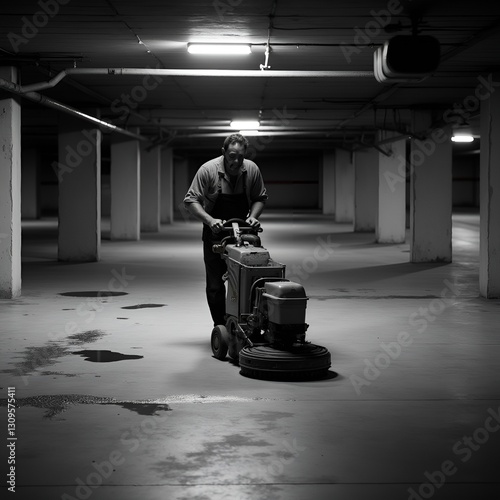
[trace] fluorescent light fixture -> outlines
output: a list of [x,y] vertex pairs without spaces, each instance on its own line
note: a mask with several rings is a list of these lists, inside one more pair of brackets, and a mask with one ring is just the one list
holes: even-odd
[[451,140],[454,142],[459,142],[468,143],[473,141],[474,139],[474,137],[470,135],[466,135],[465,134],[461,135],[456,135],[452,136]]
[[260,134],[259,130],[253,129],[250,129],[246,130],[240,130],[239,133],[244,136],[256,136]]
[[251,53],[251,46],[248,44],[217,43],[188,43],[187,48],[188,52],[192,54],[219,55],[242,55]]
[[260,125],[259,121],[255,120],[233,120],[230,124],[231,128],[237,129],[241,129],[250,130],[258,129]]

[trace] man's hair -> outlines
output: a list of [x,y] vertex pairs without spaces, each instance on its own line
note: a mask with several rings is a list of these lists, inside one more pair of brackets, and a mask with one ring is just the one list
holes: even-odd
[[243,145],[245,149],[246,150],[249,144],[248,140],[242,135],[238,133],[236,133],[228,136],[224,141],[223,146],[224,150],[228,150],[226,149],[232,144],[238,143]]

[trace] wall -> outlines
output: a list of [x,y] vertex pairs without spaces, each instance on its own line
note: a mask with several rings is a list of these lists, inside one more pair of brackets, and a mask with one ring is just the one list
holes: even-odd
[[473,153],[460,155],[456,153],[453,157],[453,174],[452,197],[452,203],[454,207],[479,207],[479,165],[480,155]]
[[[320,151],[311,151],[307,153],[259,153],[255,160],[261,169],[269,194],[268,209],[314,210],[319,209],[321,205],[320,193],[321,177]],[[471,152],[454,151],[453,164],[453,207],[479,207],[479,155]],[[58,158],[53,152],[45,150],[41,155],[40,183],[39,198],[41,216],[56,216],[58,208],[58,193],[57,178],[52,165]],[[196,151],[187,155],[185,150],[181,159],[177,157],[174,175],[175,205],[176,218],[181,217],[178,207],[198,167],[207,160],[215,156],[213,151]],[[109,159],[106,152],[103,156],[102,212],[103,216],[109,215],[109,180],[107,168]],[[181,164],[184,157],[187,163]]]
[[[269,197],[266,209],[286,209],[299,210],[319,209],[319,191],[320,157],[319,151],[306,154],[279,154],[271,153],[258,155],[253,160],[260,167]],[[188,178],[190,183],[197,170],[202,164],[215,156],[212,152],[203,155],[198,152],[189,156],[188,167]]]

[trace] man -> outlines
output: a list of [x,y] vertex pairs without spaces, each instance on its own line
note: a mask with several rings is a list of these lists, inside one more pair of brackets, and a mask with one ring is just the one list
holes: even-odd
[[206,272],[206,292],[208,305],[215,325],[225,325],[225,286],[222,278],[227,269],[225,262],[219,254],[212,253],[212,246],[215,241],[220,241],[226,234],[220,235],[224,221],[234,218],[244,219],[251,226],[256,228],[260,226],[258,219],[263,210],[267,195],[260,170],[254,162],[244,158],[248,145],[247,139],[240,134],[232,134],[225,139],[222,149],[222,155],[203,164],[198,170],[184,199],[184,205],[189,212],[204,224],[202,236],[204,261]]

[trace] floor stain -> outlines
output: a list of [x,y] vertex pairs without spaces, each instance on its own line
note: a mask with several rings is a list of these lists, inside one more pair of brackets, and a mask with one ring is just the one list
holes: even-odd
[[[173,411],[168,404],[160,403],[162,404],[152,403],[147,400],[118,400],[114,398],[106,397],[99,397],[88,395],[67,394],[65,395],[44,395],[21,398],[16,399],[16,407],[35,407],[45,409],[48,411],[44,414],[44,418],[51,418],[64,412],[74,405],[83,404],[116,405],[137,413],[141,415],[153,416],[158,414],[159,411]],[[7,399],[0,399],[0,406],[7,406]]]
[[117,296],[128,295],[128,292],[117,292],[102,290],[100,291],[79,291],[65,292],[61,292],[57,295],[65,296],[76,297],[112,297]]
[[138,413],[139,415],[152,416],[158,415],[158,411],[164,410],[165,411],[172,411],[168,405],[164,404],[159,404],[136,402],[122,402],[116,403],[120,406],[131,411]]
[[150,308],[163,307],[167,305],[165,304],[156,304],[152,303],[154,304],[141,304],[130,306],[123,306],[122,309],[131,309]]
[[69,374],[61,372],[45,370],[40,372],[40,375],[45,376],[51,376],[51,375],[55,378],[56,376],[71,377],[77,377],[80,375],[76,374]]
[[90,330],[88,331],[78,333],[68,336],[69,344],[74,345],[80,345],[95,342],[107,334],[101,330]]
[[0,371],[2,373],[7,373],[19,376],[24,376],[40,368],[53,365],[57,362],[58,358],[68,355],[69,351],[67,347],[55,342],[48,342],[42,346],[26,347],[20,356],[21,360],[15,363],[13,367],[1,370]]
[[[168,481],[174,478],[182,484],[188,484],[204,477],[204,469],[208,469],[214,466],[214,464],[228,464],[238,460],[242,447],[247,448],[246,455],[253,447],[259,455],[261,461],[263,461],[263,450],[267,451],[270,445],[264,438],[256,438],[251,435],[237,433],[230,435],[216,437],[203,443],[200,449],[195,451],[185,453],[183,456],[167,454],[164,459],[159,461],[152,467],[162,479]],[[238,484],[238,480],[235,476],[234,481]],[[271,455],[267,453],[267,459]]]
[[97,362],[113,362],[118,361],[136,359],[140,359],[144,356],[134,355],[128,355],[108,350],[84,350],[72,352],[72,354],[81,355],[86,361]]

